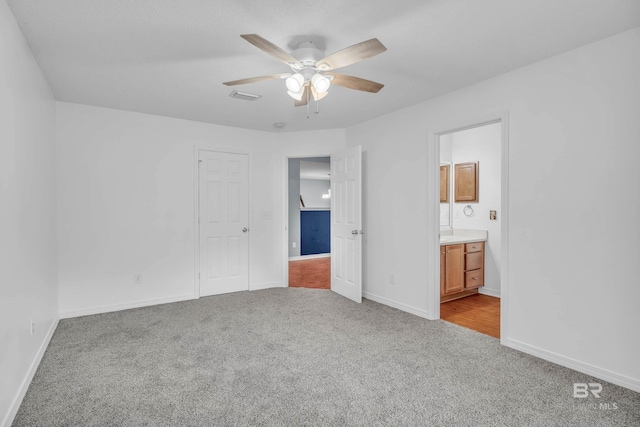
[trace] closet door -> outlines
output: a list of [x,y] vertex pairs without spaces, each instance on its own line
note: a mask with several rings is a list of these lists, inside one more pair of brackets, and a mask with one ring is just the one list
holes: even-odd
[[248,155],[210,151],[200,151],[198,164],[199,184],[199,282],[200,296],[212,295],[245,290],[249,289],[248,272],[248,245],[249,239],[248,216]]

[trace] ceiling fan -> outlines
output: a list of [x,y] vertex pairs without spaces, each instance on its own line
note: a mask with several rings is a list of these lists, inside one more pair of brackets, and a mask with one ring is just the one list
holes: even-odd
[[352,76],[330,72],[336,69],[357,63],[386,51],[386,47],[376,38],[364,41],[341,50],[327,56],[311,42],[301,42],[296,49],[290,53],[284,50],[260,36],[256,34],[245,34],[240,36],[250,43],[288,65],[291,69],[291,73],[274,74],[225,82],[223,84],[230,86],[259,82],[274,79],[284,79],[289,94],[295,101],[295,106],[302,106],[307,105],[311,97],[318,101],[326,96],[330,85],[333,84],[347,88],[373,93],[377,93],[384,85],[376,82]]

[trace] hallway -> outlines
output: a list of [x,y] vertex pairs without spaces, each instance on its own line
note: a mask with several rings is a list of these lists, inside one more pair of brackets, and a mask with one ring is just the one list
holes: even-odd
[[323,257],[303,260],[289,261],[289,287],[299,287],[319,289],[331,289],[331,257]]

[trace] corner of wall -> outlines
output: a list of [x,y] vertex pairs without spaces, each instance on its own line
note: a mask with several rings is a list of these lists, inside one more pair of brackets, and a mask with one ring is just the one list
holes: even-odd
[[30,364],[28,370],[25,375],[15,396],[10,405],[9,410],[0,424],[1,427],[10,427],[13,421],[27,392],[33,378],[49,344],[57,327],[60,319],[56,317],[50,326],[40,345],[38,350]]

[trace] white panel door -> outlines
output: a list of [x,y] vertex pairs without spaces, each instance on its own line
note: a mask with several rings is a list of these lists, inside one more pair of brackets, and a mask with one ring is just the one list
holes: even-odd
[[362,255],[361,186],[361,147],[357,146],[340,153],[331,156],[331,186],[332,190],[331,203],[331,289],[336,292],[358,303],[362,302]]
[[207,151],[200,151],[198,164],[199,182],[199,246],[200,250],[199,275],[200,296],[212,295],[245,290],[249,289],[248,271],[248,155]]

